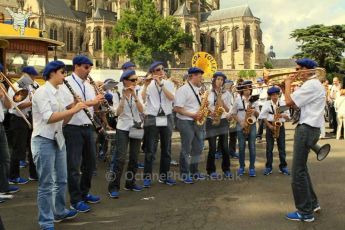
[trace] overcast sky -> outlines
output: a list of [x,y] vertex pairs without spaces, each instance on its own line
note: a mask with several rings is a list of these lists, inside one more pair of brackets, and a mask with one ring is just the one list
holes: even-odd
[[265,45],[265,52],[268,53],[270,45],[273,45],[277,58],[288,58],[297,52],[296,48],[297,44],[293,39],[289,39],[291,31],[297,28],[304,28],[310,25],[317,24],[333,25],[334,24],[345,24],[345,0],[266,0],[221,0],[221,8],[227,8],[232,6],[245,5],[249,5],[254,16],[261,19],[261,28],[263,32],[263,41]]

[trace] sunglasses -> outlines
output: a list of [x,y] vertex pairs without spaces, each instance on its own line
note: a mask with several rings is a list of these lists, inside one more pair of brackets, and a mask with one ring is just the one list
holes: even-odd
[[136,78],[134,79],[128,79],[128,81],[135,82],[139,80]]
[[154,72],[164,71],[164,68],[156,68],[158,69],[154,69]]

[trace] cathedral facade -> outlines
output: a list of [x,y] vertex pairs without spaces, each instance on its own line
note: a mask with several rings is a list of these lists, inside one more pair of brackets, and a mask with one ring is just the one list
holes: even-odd
[[[155,0],[157,10],[165,17],[172,16],[179,20],[185,32],[193,35],[193,44],[187,45],[184,53],[180,56],[176,56],[175,63],[169,63],[171,68],[188,68],[191,64],[191,57],[195,52],[204,51],[213,55],[217,62],[219,69],[253,69],[262,68],[265,60],[264,47],[262,40],[262,32],[260,28],[260,19],[254,16],[249,6],[238,6],[220,10],[220,0]],[[41,29],[41,36],[64,42],[65,46],[49,52],[50,57],[56,56],[63,59],[72,59],[74,55],[82,53],[91,57],[98,68],[117,68],[126,60],[125,56],[112,59],[108,58],[103,50],[105,38],[111,36],[112,28],[121,17],[122,10],[131,6],[129,0],[23,0],[23,10],[33,12],[28,23],[29,27]],[[0,0],[0,4],[3,1],[8,2],[8,0]]]

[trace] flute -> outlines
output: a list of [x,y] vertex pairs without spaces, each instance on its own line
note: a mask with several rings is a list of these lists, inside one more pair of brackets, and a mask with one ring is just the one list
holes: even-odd
[[[86,108],[83,109],[83,110],[92,123],[97,132],[103,132],[101,133],[105,132],[105,130],[99,123],[95,121],[89,110]],[[64,83],[67,87],[75,99],[75,100],[79,100],[78,99],[77,95],[71,86],[68,82],[67,80],[63,80]]]

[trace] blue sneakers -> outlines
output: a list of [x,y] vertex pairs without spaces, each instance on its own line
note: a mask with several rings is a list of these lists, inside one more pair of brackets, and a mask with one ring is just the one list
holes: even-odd
[[245,172],[245,169],[241,167],[237,170],[237,175],[239,176],[243,176]]
[[211,172],[213,173],[209,174],[209,178],[212,180],[216,180],[220,177],[219,176],[216,172]]
[[95,195],[88,194],[84,197],[84,201],[88,203],[93,203],[91,204],[99,203],[100,201],[100,197]]
[[58,218],[54,218],[54,222],[58,223],[59,222],[66,220],[69,220],[75,218],[77,216],[78,212],[77,210],[71,209],[72,210],[68,210],[68,212],[64,217]]
[[24,178],[18,177],[19,178],[15,178],[9,179],[9,184],[20,184],[22,185],[28,183],[29,180]]
[[21,168],[25,168],[27,165],[26,161],[20,161],[19,164],[20,169]]
[[287,167],[283,167],[285,168],[282,168],[278,171],[281,173],[285,175],[290,175],[289,171]]
[[110,198],[115,198],[113,199],[119,198],[119,192],[117,191],[113,191],[108,193]]
[[316,208],[315,206],[313,210],[315,213],[319,213],[321,210],[321,208],[319,204],[317,204]]
[[176,181],[172,179],[168,178],[169,179],[163,180],[159,179],[158,182],[164,184],[171,185],[169,186],[176,185]]
[[87,205],[84,201],[80,201],[80,202],[71,205],[70,208],[82,213],[89,212],[91,210],[90,206]]
[[19,191],[21,189],[17,186],[9,186],[9,189],[7,191],[1,192],[0,191],[0,195],[13,194]]
[[144,179],[143,183],[143,187],[146,188],[150,188],[151,186],[151,180],[149,179]]
[[256,172],[254,168],[250,169],[249,170],[249,177],[256,177]]
[[130,187],[126,187],[126,185],[124,189],[128,191],[132,191],[139,192],[143,190],[143,187],[138,185],[134,185]]
[[205,180],[206,178],[207,177],[203,174],[199,172],[200,173],[195,173],[193,176],[195,180]]
[[192,178],[191,177],[187,177],[183,179],[183,183],[188,184],[193,184],[194,182]]
[[144,163],[138,162],[137,164],[137,168],[140,169],[144,169]]
[[219,159],[222,158],[222,152],[216,152],[215,155],[215,159]]
[[312,222],[314,221],[314,217],[313,214],[302,214],[297,211],[294,212],[290,213],[289,212],[286,216],[287,219],[295,221]]
[[262,174],[266,175],[266,176],[271,174],[272,172],[272,168],[265,168],[264,173]]
[[232,178],[233,177],[231,171],[225,171],[223,174],[225,178]]

